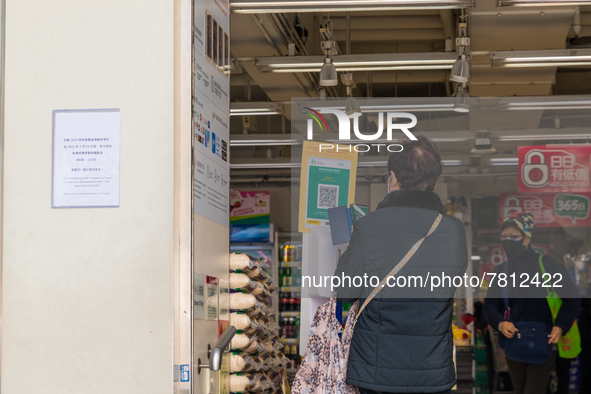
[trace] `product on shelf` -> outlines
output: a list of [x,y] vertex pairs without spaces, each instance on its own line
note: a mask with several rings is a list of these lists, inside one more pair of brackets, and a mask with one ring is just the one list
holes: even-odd
[[271,293],[264,284],[251,279],[248,275],[241,273],[230,273],[229,279],[230,281],[230,288],[239,291],[245,291],[256,296],[262,296],[266,297],[271,295]]
[[237,334],[232,338],[231,343],[231,348],[234,349],[243,349],[249,346],[251,342],[251,338],[248,336],[244,334]]
[[278,287],[271,277],[259,264],[256,260],[245,254],[232,254],[230,258],[230,291],[229,295],[230,315],[230,324],[237,328],[237,332],[231,344],[233,351],[230,355],[230,392],[235,393],[247,392],[251,393],[281,390],[282,378],[285,374],[285,368],[292,361],[281,352],[284,346],[279,337],[280,326],[274,320],[270,294]]
[[229,366],[230,372],[253,371],[259,371],[264,367],[264,363],[261,363],[259,359],[250,355],[246,353],[238,352],[233,352],[229,357]]
[[231,392],[235,392],[256,391],[260,390],[260,383],[261,379],[265,379],[264,375],[260,373],[253,374],[247,373],[231,374],[230,377],[229,384]]
[[242,291],[238,292],[231,289],[230,292],[230,311],[233,312],[242,311],[248,313],[248,315],[252,317],[263,316],[270,316],[274,313],[272,308],[268,306],[263,302],[262,302],[253,295]]

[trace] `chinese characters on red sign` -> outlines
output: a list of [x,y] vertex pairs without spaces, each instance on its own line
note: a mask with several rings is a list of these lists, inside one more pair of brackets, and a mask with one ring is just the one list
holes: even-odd
[[519,165],[519,192],[591,192],[590,178],[591,156],[591,145],[546,145],[544,146],[533,146],[519,147],[518,151]]
[[515,212],[525,212],[530,213],[534,216],[534,221],[538,227],[578,227],[591,226],[591,219],[589,215],[591,197],[591,193],[542,193],[538,194],[524,193],[502,193],[499,195],[500,215],[500,221]]

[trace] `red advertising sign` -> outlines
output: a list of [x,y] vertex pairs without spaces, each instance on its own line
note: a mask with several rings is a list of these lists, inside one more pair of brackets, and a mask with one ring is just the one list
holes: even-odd
[[537,227],[582,227],[591,226],[591,219],[589,214],[591,197],[591,193],[543,193],[539,194],[525,193],[502,193],[499,195],[500,215],[500,222],[512,213],[517,212],[526,212],[532,214]]
[[591,192],[590,174],[591,162],[591,145],[546,145],[544,146],[527,146],[518,148],[519,170],[519,178],[518,183],[520,192]]

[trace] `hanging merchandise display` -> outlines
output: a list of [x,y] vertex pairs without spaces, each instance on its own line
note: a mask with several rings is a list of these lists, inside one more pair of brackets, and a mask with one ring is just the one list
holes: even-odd
[[282,350],[284,346],[279,335],[279,327],[275,322],[274,312],[272,306],[272,298],[277,287],[272,278],[259,264],[256,260],[244,253],[231,253],[230,258],[230,314],[229,321],[237,330],[231,344],[232,351],[229,358],[230,383],[230,392],[236,393],[247,392],[255,393],[274,392],[281,389],[284,384],[284,370],[291,360],[285,356]]

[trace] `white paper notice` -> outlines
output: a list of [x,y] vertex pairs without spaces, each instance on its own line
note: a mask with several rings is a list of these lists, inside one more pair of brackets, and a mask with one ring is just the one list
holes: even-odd
[[98,110],[53,110],[53,157],[52,208],[119,207],[119,168],[120,146],[120,109],[100,109]]

